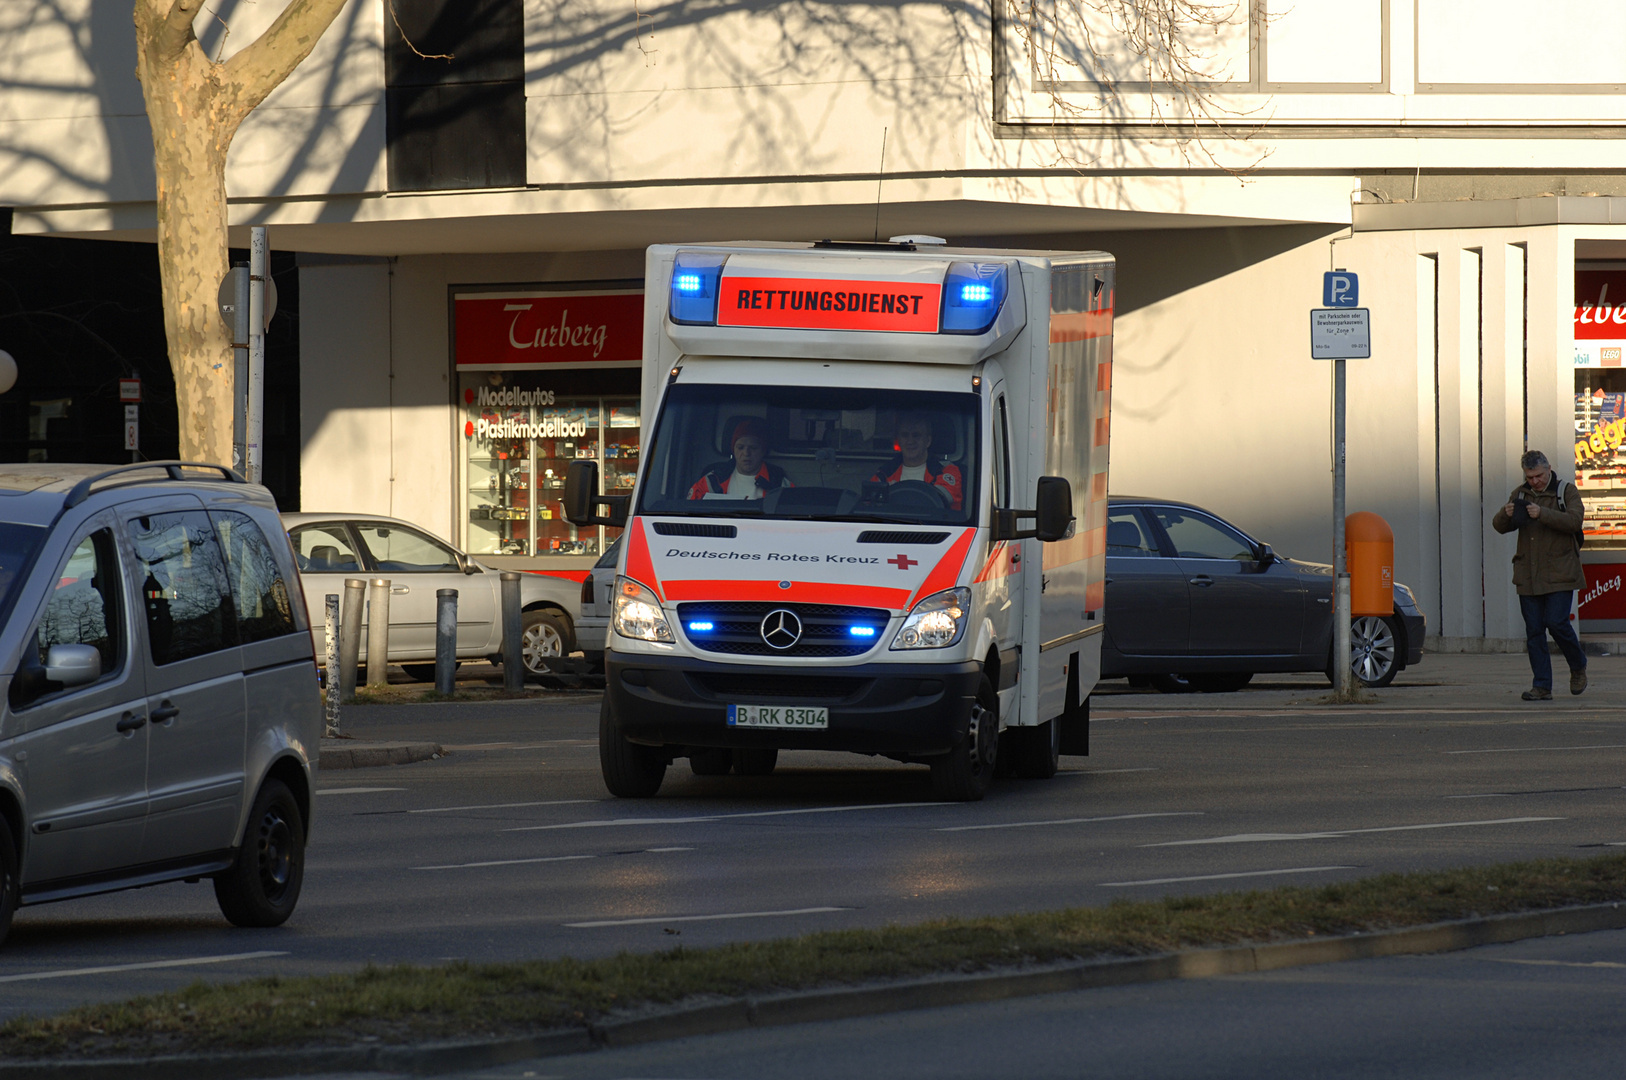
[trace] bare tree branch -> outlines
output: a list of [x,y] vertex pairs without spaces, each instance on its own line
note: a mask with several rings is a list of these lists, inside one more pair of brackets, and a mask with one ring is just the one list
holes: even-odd
[[149,18],[157,24],[153,35],[154,46],[163,56],[177,56],[194,40],[193,21],[201,8],[202,0],[170,0],[167,12],[164,0],[141,0],[136,13],[137,23],[141,22],[141,6],[149,8]]
[[347,0],[292,0],[271,26],[255,40],[222,65],[226,82],[233,92],[231,107],[239,120],[265,99],[309,54]]
[[402,40],[412,52],[422,59],[441,59],[450,60],[454,59],[453,54],[427,54],[422,52],[410,38],[401,23],[397,14],[394,0],[386,0],[390,16],[401,36]]

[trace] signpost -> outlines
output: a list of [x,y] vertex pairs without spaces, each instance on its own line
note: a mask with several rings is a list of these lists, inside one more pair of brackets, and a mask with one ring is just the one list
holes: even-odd
[[[234,425],[232,468],[248,472],[245,447],[252,409],[249,404],[252,394],[250,356],[253,332],[250,325],[250,310],[253,305],[252,286],[257,283],[263,286],[262,316],[260,328],[263,349],[263,333],[278,307],[278,292],[274,281],[267,274],[255,279],[252,264],[237,264],[230,269],[218,289],[217,302],[222,319],[232,331],[234,355]],[[264,227],[255,227],[251,235],[260,241],[263,254]],[[263,380],[263,355],[260,373]]]
[[1311,310],[1311,358],[1334,360],[1333,473],[1334,559],[1335,591],[1333,673],[1336,697],[1347,701],[1352,694],[1351,645],[1351,591],[1345,549],[1346,487],[1345,449],[1346,435],[1346,359],[1370,358],[1370,325],[1368,309],[1358,307],[1358,275],[1340,269],[1323,274],[1323,308]]
[[139,461],[139,404],[141,400],[141,382],[139,378],[119,379],[119,397],[124,406],[124,449],[131,453],[131,462]]

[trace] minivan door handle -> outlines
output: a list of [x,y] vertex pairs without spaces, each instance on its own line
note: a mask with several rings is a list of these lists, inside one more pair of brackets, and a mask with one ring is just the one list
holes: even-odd
[[120,733],[127,733],[139,728],[147,722],[146,716],[125,712],[116,725],[116,731]]
[[1207,575],[1200,575],[1189,580],[1189,584],[1207,588],[1213,584],[1213,579]]
[[166,700],[161,706],[150,710],[149,715],[151,720],[156,723],[169,721],[179,715],[180,709]]

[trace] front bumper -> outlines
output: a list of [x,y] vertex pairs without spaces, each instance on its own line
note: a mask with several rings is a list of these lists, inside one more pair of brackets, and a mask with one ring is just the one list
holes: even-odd
[[[793,668],[775,665],[725,664],[684,656],[643,656],[606,653],[606,693],[614,722],[624,737],[637,744],[704,748],[745,747],[834,750],[895,756],[928,756],[947,752],[964,739],[982,673],[979,663],[871,663],[838,668]],[[829,727],[823,730],[782,730],[728,727],[728,704],[823,706],[829,709]]]
[[1412,666],[1421,662],[1426,634],[1426,617],[1420,613],[1415,614],[1402,614],[1401,618],[1404,625],[1406,644],[1405,666]]

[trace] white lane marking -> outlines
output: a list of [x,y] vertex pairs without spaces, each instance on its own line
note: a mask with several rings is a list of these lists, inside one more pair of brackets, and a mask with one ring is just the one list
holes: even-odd
[[1355,866],[1331,866],[1305,867],[1287,869],[1164,878],[1100,883],[1101,887],[1122,887],[1166,884],[1296,874],[1337,871],[1356,868]]
[[251,960],[290,955],[288,951],[258,951],[252,952],[120,965],[114,965],[65,970],[46,971],[0,976],[0,983],[7,983],[115,973],[130,971],[163,969]]
[[1586,962],[1569,962],[1553,960],[1498,958],[1483,958],[1494,962],[1534,966],[1550,966],[1580,968],[1626,969],[1626,963],[1602,961]]
[[1104,769],[1096,770],[1074,770],[1058,771],[1057,776],[1080,776],[1146,772],[1159,770],[1154,767],[1140,767],[1138,768]]
[[412,814],[425,814],[492,809],[522,808],[529,807],[582,804],[598,801],[583,799],[567,799],[565,800],[535,801],[495,804],[482,804],[446,807],[411,809],[405,812]]
[[683,852],[696,850],[692,847],[676,846],[671,847],[658,847],[646,849],[647,852],[652,853]]
[[1553,752],[1621,748],[1626,748],[1626,744],[1601,744],[1599,745],[1540,747],[1522,747],[1460,750],[1443,752],[1447,755],[1486,754],[1501,753],[1542,752]]
[[557,824],[508,828],[502,831],[533,831],[621,826],[664,825],[687,823],[703,823],[720,821],[798,815],[870,810],[900,809],[952,805],[947,802],[919,802],[900,804],[874,804],[810,808],[697,816],[603,819]]
[[457,864],[432,865],[411,867],[410,869],[422,871],[431,871],[531,864],[587,860],[596,859],[596,855],[585,854],[575,855],[482,861]]
[[952,832],[988,830],[1088,823],[1154,818],[1185,816],[1204,816],[1203,812],[1149,812],[1107,816],[974,825],[938,828],[934,831]]
[[790,916],[853,910],[845,907],[822,906],[788,910],[730,913],[723,914],[592,921],[564,924],[572,928],[588,928],[726,920]]
[[1273,833],[1239,834],[1210,838],[1140,845],[1144,847],[1185,846],[1196,845],[1338,838],[1361,834],[1396,832],[1567,820],[1562,817],[1518,817],[1514,818],[1455,822],[1303,833]]
[[402,791],[409,790],[403,787],[344,787],[340,788],[317,789],[315,795],[342,795]]

